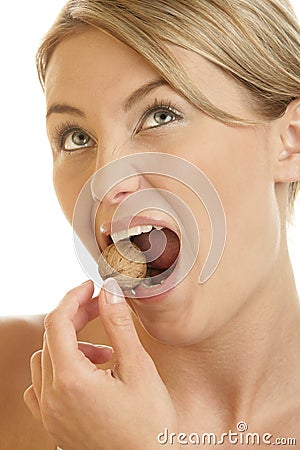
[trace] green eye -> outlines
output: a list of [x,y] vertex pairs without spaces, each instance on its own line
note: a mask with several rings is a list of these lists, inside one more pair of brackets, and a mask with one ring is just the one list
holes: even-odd
[[88,147],[92,147],[95,145],[95,141],[85,132],[82,130],[73,130],[66,133],[62,140],[62,146],[63,150],[69,151],[73,151],[81,148]]
[[177,107],[168,100],[155,100],[149,104],[145,112],[142,117],[141,121],[138,127],[138,131],[141,131],[149,129],[158,128],[168,125],[173,122],[177,122],[184,118],[183,114],[179,111]]
[[170,112],[171,111],[159,111],[154,114],[153,117],[156,123],[159,125],[171,122],[172,121],[175,119],[175,114]]
[[143,124],[143,129],[152,128],[158,127],[169,123],[175,121],[177,117],[176,113],[168,109],[161,109],[151,113],[145,120]]

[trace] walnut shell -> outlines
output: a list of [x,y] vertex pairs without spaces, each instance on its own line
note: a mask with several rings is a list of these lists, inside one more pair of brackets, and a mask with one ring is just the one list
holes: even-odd
[[140,283],[142,279],[146,277],[147,269],[146,258],[137,245],[133,243],[128,239],[124,239],[116,244],[118,245],[112,244],[103,251],[98,261],[98,270],[100,275],[104,280],[107,278],[112,277],[116,279],[122,289],[132,289]]

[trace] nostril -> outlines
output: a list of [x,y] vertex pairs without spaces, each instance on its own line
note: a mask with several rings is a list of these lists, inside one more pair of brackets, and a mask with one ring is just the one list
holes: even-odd
[[126,197],[140,189],[140,177],[136,175],[123,180],[116,185],[107,193],[103,199],[103,202],[112,204],[119,203],[125,199]]
[[119,202],[120,201],[124,200],[124,198],[132,194],[132,192],[119,192],[115,194],[114,199]]

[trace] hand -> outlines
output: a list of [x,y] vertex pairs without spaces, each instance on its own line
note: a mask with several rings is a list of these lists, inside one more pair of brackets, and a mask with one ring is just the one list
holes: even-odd
[[[177,416],[169,394],[157,371],[153,361],[140,342],[133,323],[130,311],[121,290],[115,280],[109,279],[104,284],[98,298],[92,299],[93,283],[88,282],[74,289],[67,294],[55,310],[46,317],[43,349],[34,354],[31,360],[32,384],[24,393],[24,400],[34,416],[43,422],[44,426],[57,445],[66,450],[148,450],[161,449],[161,445],[157,442],[157,435],[165,428],[177,433]],[[76,333],[99,314],[106,332],[111,341],[115,353],[116,363],[113,370],[104,370],[97,368],[96,364],[108,361],[111,357],[111,350],[107,348],[98,348],[90,344],[78,344]],[[177,448],[172,444],[172,450]]]

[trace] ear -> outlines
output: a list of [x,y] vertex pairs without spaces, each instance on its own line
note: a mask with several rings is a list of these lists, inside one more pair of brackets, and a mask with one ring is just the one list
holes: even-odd
[[286,110],[284,115],[280,119],[280,138],[281,140],[277,157],[275,171],[275,182],[289,183],[299,181],[300,179],[300,97],[290,103]]

